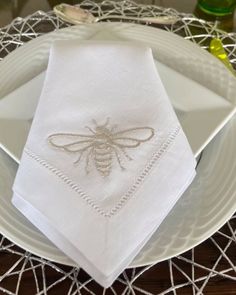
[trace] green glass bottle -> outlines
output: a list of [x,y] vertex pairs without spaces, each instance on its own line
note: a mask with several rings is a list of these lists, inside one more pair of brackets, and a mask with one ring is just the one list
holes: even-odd
[[232,31],[234,27],[234,11],[236,4],[236,0],[198,0],[198,2],[195,10],[195,14],[197,17],[211,21],[217,22],[219,28],[228,31]]
[[216,16],[223,16],[228,15],[233,13],[234,9],[236,3],[235,0],[198,0],[198,6],[203,12]]

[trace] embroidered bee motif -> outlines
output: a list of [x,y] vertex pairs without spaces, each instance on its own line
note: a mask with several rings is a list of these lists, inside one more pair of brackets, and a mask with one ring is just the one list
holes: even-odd
[[109,127],[109,117],[104,124],[100,125],[94,120],[92,121],[96,127],[93,129],[87,126],[85,127],[92,133],[90,134],[58,133],[50,135],[48,138],[48,142],[54,147],[59,148],[67,152],[79,155],[78,159],[74,162],[75,164],[79,163],[84,154],[86,163],[85,169],[88,174],[90,170],[91,161],[100,175],[106,177],[111,173],[113,161],[114,157],[122,170],[126,169],[125,168],[122,163],[122,158],[129,160],[133,159],[127,154],[126,149],[139,147],[143,143],[149,141],[154,135],[154,129],[150,127],[141,127],[131,128],[120,131],[116,131],[117,126],[115,125]]

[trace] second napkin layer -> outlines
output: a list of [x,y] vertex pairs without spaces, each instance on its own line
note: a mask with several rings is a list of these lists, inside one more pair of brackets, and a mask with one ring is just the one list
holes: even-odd
[[64,252],[74,260],[104,286],[109,286],[137,254],[159,225],[191,182],[195,174],[195,161],[188,143],[170,103],[157,72],[150,49],[136,44],[117,42],[100,42],[58,41],[52,47],[44,86],[14,185],[13,204],[35,225]]

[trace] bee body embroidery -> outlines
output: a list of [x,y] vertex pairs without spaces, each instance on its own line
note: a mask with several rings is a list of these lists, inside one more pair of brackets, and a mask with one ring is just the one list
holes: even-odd
[[94,149],[94,162],[97,170],[100,174],[105,176],[110,174],[112,166],[112,153],[113,155],[112,147],[107,143],[97,145]]
[[94,119],[95,128],[93,129],[87,126],[86,127],[90,132],[91,134],[61,133],[52,134],[48,137],[48,141],[51,146],[62,149],[67,152],[80,155],[74,163],[79,163],[84,156],[86,163],[85,169],[88,174],[90,170],[91,161],[100,175],[106,177],[111,173],[114,159],[115,158],[118,164],[123,171],[125,169],[122,163],[122,158],[128,160],[133,160],[127,153],[126,148],[137,148],[143,143],[150,140],[154,135],[154,129],[150,127],[142,127],[132,128],[117,132],[115,131],[116,127],[115,125],[109,128],[109,117],[103,125],[98,125]]

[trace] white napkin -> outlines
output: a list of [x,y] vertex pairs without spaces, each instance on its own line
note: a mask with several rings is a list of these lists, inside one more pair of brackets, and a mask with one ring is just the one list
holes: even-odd
[[80,265],[101,285],[108,287],[129,264],[155,231],[191,182],[195,174],[195,159],[164,89],[154,63],[151,49],[138,44],[123,42],[104,42],[58,41],[52,47],[44,86],[31,129],[23,154],[14,185],[13,204],[60,249]]

